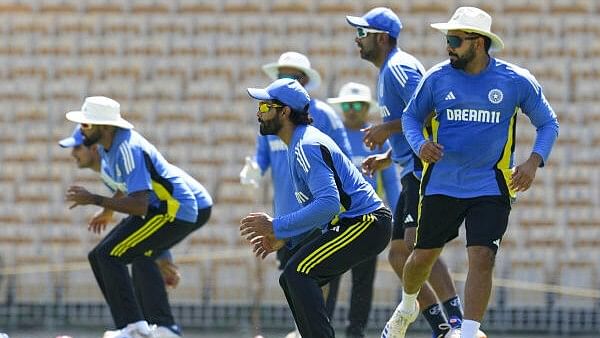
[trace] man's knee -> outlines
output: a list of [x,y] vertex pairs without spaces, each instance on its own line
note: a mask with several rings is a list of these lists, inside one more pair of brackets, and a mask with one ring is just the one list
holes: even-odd
[[408,248],[404,240],[393,240],[388,255],[388,259],[392,265],[398,265],[403,266],[406,262],[411,252]]
[[468,254],[469,264],[470,268],[476,269],[481,272],[492,271],[494,266],[495,262],[496,253],[491,248],[484,246],[472,246],[468,248]]

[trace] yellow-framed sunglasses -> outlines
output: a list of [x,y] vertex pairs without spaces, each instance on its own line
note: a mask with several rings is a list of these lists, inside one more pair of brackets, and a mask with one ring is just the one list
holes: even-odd
[[260,113],[265,113],[269,112],[272,107],[278,108],[279,107],[283,107],[283,105],[281,105],[273,103],[262,102],[260,103],[259,104],[258,109]]

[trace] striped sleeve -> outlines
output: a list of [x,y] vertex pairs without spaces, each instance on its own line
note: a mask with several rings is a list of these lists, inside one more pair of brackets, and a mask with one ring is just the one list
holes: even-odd
[[128,194],[140,191],[152,190],[152,183],[149,170],[146,165],[143,150],[139,147],[132,146],[127,142],[123,142],[119,147],[117,165],[124,182],[126,185]]
[[386,87],[391,88],[392,91],[386,90],[386,94],[394,94],[399,96],[406,106],[412,97],[422,77],[422,76],[418,69],[411,68],[405,65],[399,64],[394,65],[390,65],[388,74],[385,79],[386,81]]

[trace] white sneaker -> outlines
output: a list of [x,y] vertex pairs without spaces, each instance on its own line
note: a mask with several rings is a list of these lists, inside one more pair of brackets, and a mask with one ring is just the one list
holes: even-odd
[[298,330],[295,330],[290,332],[284,337],[287,338],[302,338]]
[[444,337],[445,338],[461,338],[461,329],[459,328],[451,328],[449,332],[448,331]]
[[415,321],[419,314],[419,304],[420,303],[416,302],[414,311],[409,313],[404,312],[400,311],[400,305],[396,308],[391,318],[389,319],[384,328],[381,335],[381,338],[404,338],[408,327],[411,323]]
[[154,325],[149,326],[146,322],[130,323],[124,328],[120,330],[108,331],[104,332],[103,338],[154,338],[154,333],[156,330],[156,326]]
[[164,326],[159,326],[154,330],[152,338],[180,338],[181,336],[177,334],[170,329]]
[[102,337],[103,338],[114,338],[121,334],[121,330],[108,330],[106,331],[105,331]]

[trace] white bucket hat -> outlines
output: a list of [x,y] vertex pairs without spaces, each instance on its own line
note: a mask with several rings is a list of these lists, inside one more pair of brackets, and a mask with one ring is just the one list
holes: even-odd
[[352,82],[348,82],[341,87],[339,93],[338,97],[330,98],[327,99],[327,102],[331,104],[340,104],[346,102],[365,102],[369,103],[369,112],[373,112],[378,110],[378,106],[377,102],[373,100],[371,95],[371,91],[369,87],[363,84]]
[[278,79],[279,67],[290,67],[295,68],[305,73],[308,78],[308,83],[303,87],[308,91],[318,88],[321,82],[321,78],[318,72],[311,68],[311,64],[308,58],[300,53],[291,51],[281,54],[277,62],[266,64],[262,66],[263,71],[273,80]]
[[86,97],[80,111],[71,111],[66,114],[66,118],[72,122],[96,125],[110,125],[126,129],[131,129],[135,127],[130,123],[121,117],[120,112],[120,104],[116,101],[107,97],[101,96]]
[[491,39],[491,50],[501,50],[504,46],[504,44],[500,37],[491,32],[492,19],[490,15],[481,9],[474,7],[460,7],[455,12],[451,18],[447,23],[437,23],[431,24],[431,27],[440,31],[445,35],[450,30],[457,30],[475,33],[485,36]]

